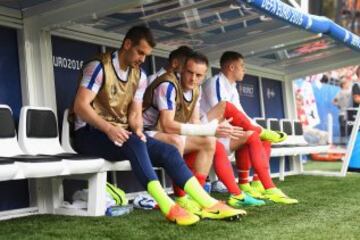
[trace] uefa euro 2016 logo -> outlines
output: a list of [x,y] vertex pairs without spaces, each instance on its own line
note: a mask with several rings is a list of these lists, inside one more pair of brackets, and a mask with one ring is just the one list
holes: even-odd
[[248,84],[239,84],[239,92],[240,96],[244,96],[252,98],[254,97],[254,85]]
[[266,95],[268,99],[273,98],[277,95],[276,94],[274,90],[270,88],[267,88]]

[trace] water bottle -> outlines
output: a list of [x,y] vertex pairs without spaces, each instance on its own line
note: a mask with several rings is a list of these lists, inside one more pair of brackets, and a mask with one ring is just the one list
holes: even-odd
[[211,182],[207,181],[204,185],[204,188],[206,192],[211,193]]
[[116,206],[108,207],[106,210],[105,215],[108,216],[119,216],[128,214],[133,211],[133,206],[131,205],[126,205],[124,206]]

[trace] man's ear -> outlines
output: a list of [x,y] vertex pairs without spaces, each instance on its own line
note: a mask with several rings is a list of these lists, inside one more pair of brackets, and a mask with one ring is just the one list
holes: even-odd
[[231,63],[231,64],[228,65],[229,70],[234,71],[235,67],[235,65]]
[[173,68],[177,68],[179,65],[179,60],[177,59],[173,59],[171,63],[171,67]]
[[124,42],[123,47],[125,50],[129,50],[132,46],[132,41],[130,39],[126,39]]

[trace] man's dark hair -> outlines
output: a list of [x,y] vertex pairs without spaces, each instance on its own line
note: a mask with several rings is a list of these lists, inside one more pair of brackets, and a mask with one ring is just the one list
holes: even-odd
[[186,59],[185,64],[191,59],[192,60],[196,62],[197,63],[202,63],[207,65],[205,66],[209,66],[209,62],[207,57],[203,54],[199,52],[194,51],[188,55]]
[[220,59],[220,66],[221,68],[225,67],[225,65],[231,62],[236,61],[240,59],[244,59],[243,55],[237,52],[233,51],[227,51],[223,53]]
[[152,48],[154,48],[156,44],[153,36],[149,28],[145,26],[141,25],[137,25],[139,26],[135,26],[129,29],[124,38],[123,43],[128,39],[135,45],[138,45],[140,41],[140,40],[144,39]]
[[169,56],[168,61],[171,62],[175,59],[184,59],[184,60],[194,51],[191,48],[185,45],[184,45],[182,46],[181,46],[171,52],[170,52]]

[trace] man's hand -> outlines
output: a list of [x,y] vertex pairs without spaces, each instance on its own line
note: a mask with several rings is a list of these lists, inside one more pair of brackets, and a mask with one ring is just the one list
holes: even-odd
[[238,140],[246,135],[246,133],[243,129],[243,128],[235,126],[233,126],[233,130],[230,136],[231,139]]
[[226,119],[220,123],[219,124],[216,133],[216,137],[222,137],[234,139],[236,140],[244,136],[245,133],[241,127],[233,126],[229,123],[232,121],[232,118],[228,118],[230,119]]
[[105,132],[109,139],[116,145],[120,147],[128,140],[131,133],[131,132],[128,131],[119,126],[115,126],[111,125],[107,130],[106,132]]
[[222,138],[226,138],[230,137],[233,130],[233,128],[229,123],[232,119],[231,117],[230,121],[225,119],[225,120],[219,123],[216,130],[215,135],[217,137]]
[[146,136],[145,135],[141,129],[139,129],[135,131],[135,134],[144,142],[148,141],[146,140]]

